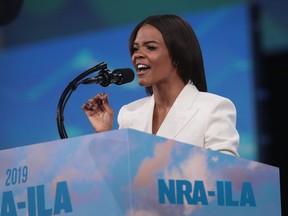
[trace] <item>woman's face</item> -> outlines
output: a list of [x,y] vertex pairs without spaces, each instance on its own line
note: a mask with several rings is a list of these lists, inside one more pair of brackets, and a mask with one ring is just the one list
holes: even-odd
[[145,87],[152,86],[156,86],[173,81],[174,77],[177,76],[176,69],[173,65],[167,48],[161,33],[156,28],[151,25],[143,25],[139,30],[136,36],[133,46],[132,63],[136,70],[136,74],[138,77],[138,81],[140,85]]

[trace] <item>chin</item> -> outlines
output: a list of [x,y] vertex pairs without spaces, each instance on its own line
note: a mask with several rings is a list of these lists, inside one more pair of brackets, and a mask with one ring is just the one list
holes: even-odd
[[148,80],[146,79],[142,79],[138,77],[138,84],[142,87],[147,87],[151,86],[151,83],[146,81]]
[[138,79],[138,84],[143,87],[145,87],[145,82],[142,81]]
[[138,82],[138,84],[142,87],[148,87],[152,85],[145,84],[144,82]]

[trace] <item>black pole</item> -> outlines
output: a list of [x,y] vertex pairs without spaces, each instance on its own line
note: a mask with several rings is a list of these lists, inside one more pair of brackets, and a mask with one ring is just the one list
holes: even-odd
[[98,64],[92,68],[89,69],[85,71],[78,76],[68,84],[68,85],[64,90],[59,100],[57,108],[57,116],[56,116],[58,131],[59,134],[61,139],[69,138],[68,137],[64,123],[64,110],[69,98],[70,98],[71,95],[81,83],[82,79],[83,79],[90,74],[100,70],[104,70],[107,69],[107,63],[103,62],[99,64]]

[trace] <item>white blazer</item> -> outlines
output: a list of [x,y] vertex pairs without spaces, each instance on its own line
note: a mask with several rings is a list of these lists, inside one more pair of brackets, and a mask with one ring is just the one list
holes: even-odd
[[[239,157],[238,151],[239,143],[239,135],[236,128],[236,109],[234,105],[229,99],[213,94],[205,92],[200,92],[193,84],[189,83],[183,89],[177,98],[159,129],[156,135],[182,142],[210,149]],[[154,105],[155,105],[154,96],[152,95],[135,101],[123,106],[119,111],[117,120],[120,128],[129,128],[152,134],[152,121]]]

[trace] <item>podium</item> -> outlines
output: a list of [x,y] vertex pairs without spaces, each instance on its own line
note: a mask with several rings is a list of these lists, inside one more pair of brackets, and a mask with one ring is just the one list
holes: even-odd
[[199,147],[130,129],[122,129],[30,145],[0,151],[0,192],[1,216],[46,216],[53,215],[98,216],[194,216],[231,216],[260,216],[281,216],[281,209],[279,168],[253,161],[228,155]]

